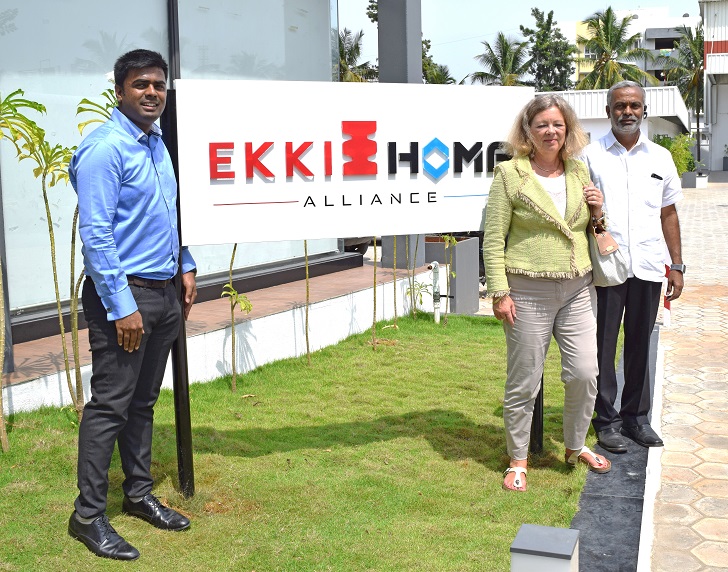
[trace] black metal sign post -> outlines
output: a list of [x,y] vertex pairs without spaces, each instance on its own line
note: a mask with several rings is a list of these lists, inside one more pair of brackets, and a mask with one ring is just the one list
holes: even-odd
[[529,450],[532,453],[541,453],[543,449],[544,412],[544,379],[542,373],[539,392],[535,400],[532,420]]
[[[185,319],[181,320],[179,333],[172,349],[174,402],[178,465],[178,474],[181,491],[185,497],[192,497],[195,491],[189,389],[188,369]],[[178,168],[178,145],[176,111],[176,91],[170,88],[167,92],[166,108],[160,120],[164,142],[170,154],[174,168],[177,181],[179,181]],[[180,260],[175,283],[178,297],[184,309],[184,295],[182,291],[182,269]],[[179,194],[178,190],[177,201],[178,230],[181,244],[181,212]]]

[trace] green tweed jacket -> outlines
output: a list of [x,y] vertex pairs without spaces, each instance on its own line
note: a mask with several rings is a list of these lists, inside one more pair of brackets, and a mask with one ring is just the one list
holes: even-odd
[[487,204],[483,253],[486,275],[488,295],[496,297],[509,293],[507,273],[543,278],[566,279],[585,275],[592,269],[586,232],[590,217],[590,211],[583,194],[583,186],[589,183],[588,170],[584,163],[573,158],[565,161],[567,200],[565,218],[558,212],[550,195],[538,181],[527,157],[518,157],[496,166]]

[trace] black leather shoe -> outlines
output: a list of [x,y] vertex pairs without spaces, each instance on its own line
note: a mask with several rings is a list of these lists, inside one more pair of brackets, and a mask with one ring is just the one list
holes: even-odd
[[69,518],[68,531],[69,535],[85,544],[87,548],[97,556],[120,560],[134,560],[140,557],[138,550],[125,541],[110,524],[106,515],[101,515],[89,524],[83,524],[76,517],[76,511]]
[[606,450],[613,453],[625,453],[628,449],[628,442],[620,433],[618,429],[614,428],[607,428],[597,432],[597,437],[599,445]]
[[165,506],[152,494],[148,492],[140,501],[135,503],[125,496],[122,505],[122,510],[131,515],[141,518],[156,527],[163,530],[180,531],[186,529],[190,526],[190,520],[172,509]]
[[645,423],[646,424],[628,427],[621,427],[621,433],[635,442],[644,447],[662,447],[664,444],[662,440],[652,428],[649,424]]

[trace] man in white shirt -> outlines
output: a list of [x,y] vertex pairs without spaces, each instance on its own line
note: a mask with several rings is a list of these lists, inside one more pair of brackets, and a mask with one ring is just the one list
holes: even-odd
[[[646,115],[645,90],[636,82],[624,81],[616,84],[608,91],[606,112],[611,121],[612,129],[607,135],[586,147],[584,157],[594,183],[603,193],[608,229],[617,242],[630,267],[629,277],[625,283],[614,287],[597,288],[598,304],[597,324],[599,375],[597,379],[598,387],[593,423],[600,445],[609,452],[620,453],[627,451],[628,443],[624,436],[645,447],[663,446],[663,442],[650,425],[648,416],[651,405],[649,374],[649,357],[650,339],[658,311],[662,283],[665,273],[665,244],[669,253],[671,264],[666,293],[667,300],[677,299],[682,291],[685,266],[682,262],[679,220],[675,203],[683,197],[680,181],[669,151],[648,140],[639,128]],[[619,412],[614,407],[617,394],[615,364],[617,337],[624,316],[624,372],[625,382]]]

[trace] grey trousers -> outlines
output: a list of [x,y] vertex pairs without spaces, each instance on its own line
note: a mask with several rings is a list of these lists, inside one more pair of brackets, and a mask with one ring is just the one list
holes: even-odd
[[78,473],[79,494],[75,502],[76,512],[83,518],[92,518],[105,512],[109,482],[108,473],[114,446],[117,441],[125,479],[122,486],[125,495],[133,497],[145,495],[152,490],[151,453],[154,406],[158,398],[170,349],[180,330],[181,308],[173,285],[158,289],[130,286],[143,320],[144,332],[140,348],[130,354],[118,345],[115,323],[107,321],[106,312],[91,280],[85,279],[82,296],[84,315],[87,320],[92,357],[91,400],[86,404],[79,430]]
[[504,401],[504,419],[508,455],[515,460],[523,460],[527,458],[534,402],[538,393],[548,348],[553,334],[561,351],[562,379],[565,392],[563,418],[563,433],[565,448],[577,450],[584,446],[592,416],[597,388],[596,381],[598,371],[596,333],[597,301],[591,275],[565,280],[534,278],[509,274],[510,295],[516,306],[516,319],[513,327],[504,322],[507,347],[507,376]]

